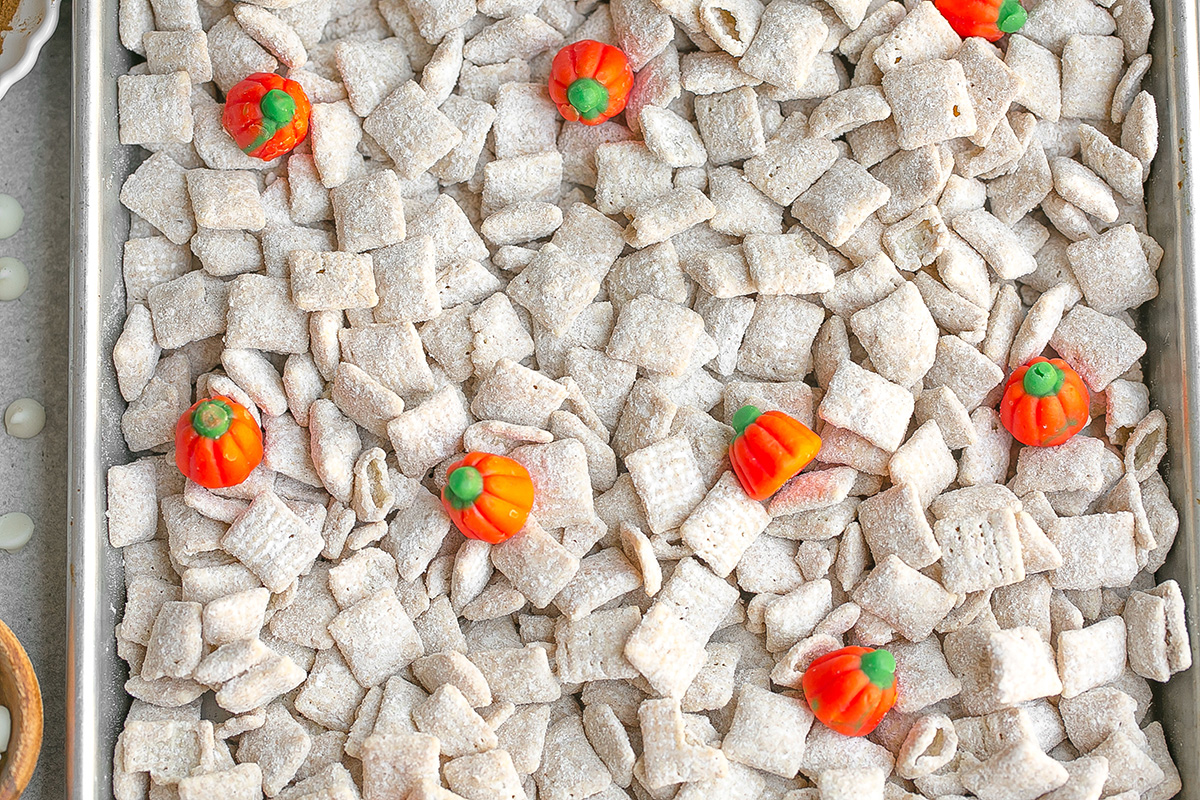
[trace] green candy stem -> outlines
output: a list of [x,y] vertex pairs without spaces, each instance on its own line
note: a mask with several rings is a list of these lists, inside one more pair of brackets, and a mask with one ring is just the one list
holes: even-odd
[[233,412],[229,405],[219,400],[206,400],[198,405],[192,415],[192,426],[196,433],[203,437],[211,439],[217,439],[224,435],[230,427],[233,420]]
[[282,128],[291,123],[296,111],[296,105],[294,99],[287,93],[278,89],[272,89],[265,94],[260,102],[260,109],[263,116],[261,122],[261,134],[252,142],[243,148],[243,152],[250,154],[271,139]]
[[1036,397],[1048,397],[1056,394],[1063,384],[1065,377],[1064,372],[1047,361],[1036,363],[1028,369],[1023,379],[1022,384],[1026,394]]
[[447,498],[453,507],[460,510],[469,507],[483,493],[484,487],[483,475],[475,467],[463,466],[451,472],[448,477],[446,490]]
[[886,650],[878,649],[862,656],[860,660],[860,667],[863,672],[873,684],[882,689],[892,688],[895,678],[896,662],[893,655]]
[[592,78],[580,78],[571,83],[567,90],[567,98],[571,105],[583,119],[590,120],[595,119],[607,108],[609,101],[609,92],[600,82]]
[[751,405],[746,405],[739,408],[732,418],[732,426],[737,434],[739,435],[762,414],[761,410],[755,406]]
[[290,122],[296,113],[296,104],[294,99],[285,91],[278,89],[272,89],[265,94],[260,102],[260,108],[265,119],[269,119],[275,122],[280,127]]
[[1017,0],[1004,0],[998,12],[997,28],[1004,33],[1015,33],[1023,27],[1027,19],[1027,13]]

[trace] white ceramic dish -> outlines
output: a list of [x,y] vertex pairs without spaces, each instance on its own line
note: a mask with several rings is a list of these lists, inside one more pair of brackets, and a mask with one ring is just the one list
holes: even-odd
[[19,80],[30,72],[41,49],[54,31],[58,23],[60,0],[20,0],[20,4],[12,23],[11,30],[0,32],[0,99]]

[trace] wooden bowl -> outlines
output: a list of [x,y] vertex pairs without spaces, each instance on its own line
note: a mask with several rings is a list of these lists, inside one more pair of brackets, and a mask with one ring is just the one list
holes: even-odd
[[0,755],[0,800],[16,800],[21,794],[32,776],[41,748],[43,729],[43,708],[39,683],[25,650],[10,629],[0,620],[0,703],[9,709],[11,717],[11,735],[6,754]]

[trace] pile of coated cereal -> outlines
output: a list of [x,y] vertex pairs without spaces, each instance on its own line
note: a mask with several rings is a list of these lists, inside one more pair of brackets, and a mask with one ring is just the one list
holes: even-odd
[[[120,423],[133,460],[108,472],[108,537],[123,557],[127,596],[115,634],[133,701],[113,758],[116,800],[619,800],[1098,800],[1166,800],[1181,789],[1149,688],[1192,664],[1180,586],[1155,580],[1180,526],[1160,472],[1167,427],[1143,380],[1137,309],[1156,295],[1161,248],[1147,235],[1143,185],[1158,143],[1156,100],[1142,89],[1152,17],[1148,0],[989,1],[996,41],[956,34],[945,0],[506,0],[120,0],[120,38],[139,63],[118,80],[120,140],[147,152],[120,192],[133,221],[122,258],[128,315],[112,356],[127,409]],[[886,649],[894,658],[896,703],[868,736],[835,733],[802,678],[812,662],[845,646]],[[465,453],[506,455],[530,474],[533,510],[517,534],[497,545],[462,535],[441,495]],[[1044,354],[1083,379],[1081,431],[1061,444],[1022,447],[999,412],[1010,374]],[[182,475],[174,445],[194,403],[213,396],[245,409],[237,424],[262,431],[263,459],[238,484],[209,488]],[[821,437],[814,461],[764,502],[750,498],[727,455],[744,405],[783,412]],[[275,72],[297,83],[312,106],[306,134],[292,152],[268,160],[248,155],[227,131],[226,95],[251,74]],[[618,46],[635,76],[623,112],[598,125],[565,120],[547,89],[556,52],[583,39]]]

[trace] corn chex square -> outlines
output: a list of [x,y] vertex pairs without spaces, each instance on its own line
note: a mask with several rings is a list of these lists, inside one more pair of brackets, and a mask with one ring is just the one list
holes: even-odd
[[525,596],[535,608],[545,608],[568,583],[579,569],[579,559],[543,530],[536,520],[530,519],[520,533],[491,549],[491,559],[496,568],[510,580],[513,586]]
[[273,592],[280,592],[308,568],[324,546],[320,533],[302,520],[274,492],[268,491],[259,495],[234,522],[221,540],[221,547],[245,565]]
[[704,497],[707,490],[689,441],[684,437],[674,436],[643,448],[626,457],[625,462],[637,494],[641,501],[652,533],[659,533],[680,527]]
[[705,646],[739,596],[737,590],[694,559],[682,560],[626,643],[625,655],[656,691],[665,696],[682,697],[706,661]]
[[942,583],[950,591],[960,594],[986,590],[1021,582],[1025,577],[1021,543],[1015,516],[1011,508],[1002,508],[983,515],[959,519],[941,519],[934,524],[934,533],[942,552]]
[[378,303],[371,255],[348,252],[317,252],[306,250],[294,250],[288,255],[287,262],[291,280],[292,296],[296,306],[305,311],[329,311],[370,308]]
[[680,534],[684,542],[721,577],[727,577],[737,565],[745,551],[770,522],[771,518],[761,503],[747,496],[733,472],[725,471],[680,527]]
[[625,644],[641,620],[641,612],[635,606],[624,606],[616,609],[595,612],[576,620],[561,618],[555,627],[556,663],[560,679],[567,684],[583,683],[587,681],[629,679],[637,678],[640,674],[627,659],[624,653]]
[[423,654],[423,646],[410,618],[392,589],[383,589],[339,613],[329,626],[329,631],[355,677],[365,689],[379,684]]

